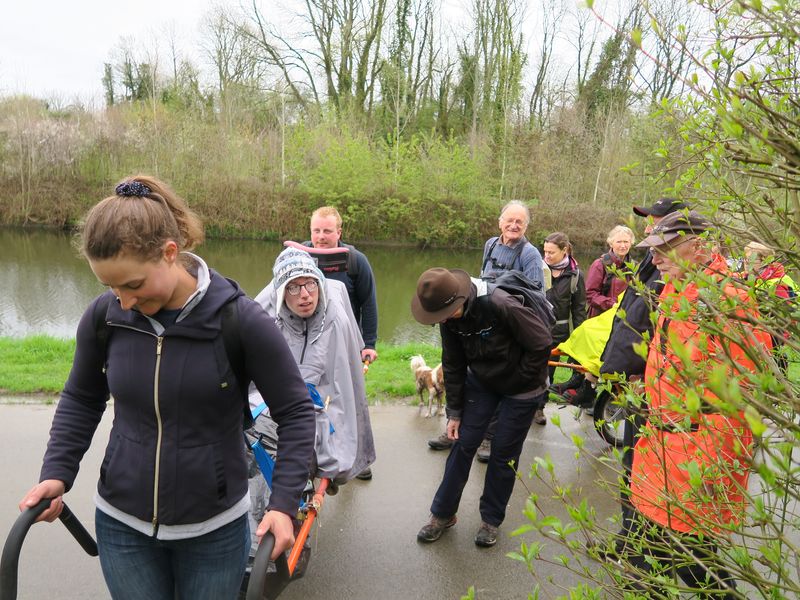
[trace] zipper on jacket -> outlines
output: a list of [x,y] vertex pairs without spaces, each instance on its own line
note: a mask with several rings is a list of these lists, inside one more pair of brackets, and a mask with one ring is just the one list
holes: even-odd
[[159,526],[158,519],[158,498],[159,486],[160,458],[163,430],[163,426],[160,412],[158,388],[163,337],[157,336],[156,361],[153,386],[154,402],[154,408],[157,425],[157,434],[155,458],[154,480],[153,501],[153,516],[152,520],[153,528],[153,537],[157,536]]
[[307,347],[308,337],[308,327],[307,320],[304,319],[304,329],[303,333],[304,341],[300,359],[299,364],[303,364],[305,352]]

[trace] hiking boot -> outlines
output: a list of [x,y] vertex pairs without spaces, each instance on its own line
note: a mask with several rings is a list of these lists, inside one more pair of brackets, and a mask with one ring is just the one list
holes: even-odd
[[593,407],[596,397],[596,390],[588,381],[584,380],[583,384],[578,389],[567,390],[561,397],[569,404],[581,408],[588,408]]
[[370,467],[368,467],[365,469],[357,475],[356,476],[357,479],[367,481],[372,479],[372,472]]
[[441,450],[450,449],[455,441],[449,439],[446,432],[445,432],[435,438],[431,439],[427,442],[429,447],[434,450]]
[[476,534],[474,541],[477,546],[484,547],[491,547],[496,544],[497,538],[498,527],[490,525],[485,522],[482,522],[480,527]]
[[533,419],[534,424],[543,425],[547,424],[547,419],[544,414],[543,409],[537,409],[534,414]]
[[490,458],[491,450],[491,441],[485,438],[481,443],[477,451],[477,460],[482,463],[488,463]]
[[565,382],[551,385],[549,389],[557,395],[563,395],[567,390],[579,388],[585,378],[584,374],[575,370],[570,378],[570,379]]
[[454,515],[449,518],[439,518],[433,515],[431,515],[429,522],[421,528],[417,535],[418,542],[432,543],[440,538],[445,529],[449,528],[456,524],[458,518]]
[[332,480],[330,480],[326,489],[326,494],[329,496],[334,496],[338,494],[340,485]]

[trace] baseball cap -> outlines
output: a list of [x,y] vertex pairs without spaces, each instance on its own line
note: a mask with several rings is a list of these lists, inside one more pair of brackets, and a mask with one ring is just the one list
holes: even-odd
[[662,197],[649,207],[633,206],[633,212],[638,215],[644,217],[648,216],[663,217],[678,210],[690,208],[686,204],[674,198]]

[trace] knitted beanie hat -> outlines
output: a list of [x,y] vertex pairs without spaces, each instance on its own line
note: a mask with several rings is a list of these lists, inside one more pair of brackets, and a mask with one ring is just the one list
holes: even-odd
[[276,291],[276,313],[279,315],[284,302],[286,285],[294,279],[302,277],[311,277],[317,280],[319,292],[319,305],[324,309],[326,304],[325,293],[325,280],[324,276],[317,266],[314,258],[307,252],[289,246],[283,250],[276,259],[273,268],[273,284]]

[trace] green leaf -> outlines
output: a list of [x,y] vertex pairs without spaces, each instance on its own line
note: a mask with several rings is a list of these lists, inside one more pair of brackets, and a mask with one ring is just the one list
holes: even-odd
[[750,428],[755,436],[761,436],[766,430],[766,426],[762,420],[761,416],[753,406],[748,405],[745,409],[744,416]]

